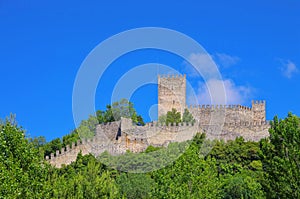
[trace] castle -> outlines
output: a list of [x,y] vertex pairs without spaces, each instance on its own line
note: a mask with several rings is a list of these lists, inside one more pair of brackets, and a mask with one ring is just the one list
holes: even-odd
[[216,139],[231,140],[241,136],[246,140],[259,141],[260,139],[268,136],[269,123],[266,120],[266,105],[265,101],[252,101],[252,107],[247,107],[239,105],[202,105],[186,106],[186,75],[168,75],[166,76],[158,76],[158,116],[164,115],[173,108],[182,113],[186,108],[193,115],[195,122],[188,124],[189,123],[170,124],[167,126],[156,121],[148,123],[144,126],[138,126],[133,124],[131,119],[123,118],[119,121],[97,125],[95,135],[92,139],[82,139],[73,144],[55,153],[45,157],[52,165],[59,167],[63,164],[67,165],[76,160],[77,155],[80,151],[83,155],[91,153],[97,156],[106,151],[113,155],[124,154],[128,150],[135,152],[142,152],[150,145],[159,147],[166,146],[171,142],[181,142],[192,139],[197,132],[202,132],[206,133],[206,137],[211,140]]
[[208,125],[212,117],[224,116],[225,121],[213,121],[219,124],[223,123],[227,124],[232,123],[247,123],[260,124],[266,122],[266,105],[265,101],[252,101],[252,108],[239,105],[228,105],[230,106],[222,105],[193,105],[189,107],[186,106],[186,75],[169,75],[165,76],[158,76],[158,116],[165,114],[174,108],[183,114],[185,108],[187,108],[192,114],[195,119],[199,121],[200,125]]

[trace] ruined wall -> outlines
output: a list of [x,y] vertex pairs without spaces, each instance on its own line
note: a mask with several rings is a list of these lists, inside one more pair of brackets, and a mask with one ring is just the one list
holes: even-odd
[[182,113],[183,113],[184,109],[186,105],[186,75],[169,75],[165,76],[158,76],[158,116],[165,114],[173,108]]
[[190,106],[188,109],[189,111],[198,122],[203,125],[214,124],[232,123],[247,122],[252,122],[253,120],[253,113],[251,108],[239,105],[200,105],[196,106]]
[[121,121],[114,121],[116,122],[111,122],[97,125],[96,128],[95,137],[99,139],[100,140],[107,140],[105,141],[113,140],[117,139],[119,130],[120,130],[121,126]]
[[156,146],[165,146],[167,142],[168,143],[173,142],[180,142],[192,139],[194,135],[198,132],[198,126],[193,124],[179,123],[178,126],[170,124],[168,126],[164,125],[162,125],[156,122],[151,122],[153,123],[148,123],[144,126],[126,125],[127,128],[123,129],[122,127],[122,135],[126,135],[126,138],[132,142],[133,141],[138,141],[138,142],[146,144],[145,148],[149,146],[149,145]]
[[82,141],[78,141],[75,143],[73,143],[71,148],[68,146],[62,149],[61,151],[57,150],[55,154],[51,153],[50,157],[46,155],[46,160],[48,160],[50,164],[54,166],[59,168],[63,165],[67,165],[72,163],[76,161],[77,156],[81,151],[82,155],[84,155],[88,154],[92,154],[95,156],[97,156],[106,151],[113,155],[125,153],[127,149],[126,147],[121,145],[120,143],[112,141],[106,142],[108,140],[104,139],[99,139],[98,137],[94,137],[94,138]]
[[248,107],[239,105],[204,105],[190,106],[188,109],[193,116],[200,124],[205,125],[211,124],[234,123],[247,122],[258,123],[262,123],[266,121],[266,112],[265,105],[266,105],[265,101],[252,101],[252,108]]
[[55,154],[50,154],[50,157],[46,155],[46,159],[53,165],[59,168],[63,164],[67,165],[75,161],[77,156],[81,152],[83,156],[90,153],[94,155],[98,155],[104,152],[104,151],[108,151],[115,154],[115,148],[110,146],[115,145],[115,139],[117,135],[120,125],[120,121],[116,122],[112,122],[110,123],[97,125],[96,130],[95,136],[92,138],[87,138],[81,137],[81,142],[80,140],[74,143],[72,143],[71,147],[67,146],[63,148],[59,151],[58,149]]
[[267,122],[257,123],[245,122],[242,122],[238,123],[225,123],[225,124],[221,126],[217,125],[211,125],[201,126],[202,132],[206,132],[207,139],[214,140],[214,139],[221,140],[221,139],[226,141],[231,140],[233,140],[238,137],[242,137],[247,141],[258,141],[261,139],[269,136],[269,132],[268,131],[270,127],[269,123]]
[[132,123],[131,119],[122,118],[122,121],[106,124],[97,125],[97,131],[94,138],[86,140],[84,138],[81,142],[73,143],[71,148],[68,146],[60,152],[60,150],[46,158],[52,165],[59,167],[63,164],[67,165],[76,160],[77,154],[81,151],[83,155],[90,153],[97,156],[106,151],[113,155],[123,154],[128,150],[135,152],[142,152],[149,146],[166,146],[172,142],[181,142],[191,140],[197,132],[206,133],[207,138],[211,140],[217,139],[232,140],[240,136],[244,137],[245,140],[259,141],[260,139],[268,136],[269,123],[263,122],[243,122],[225,123],[224,125],[216,124],[203,124],[198,122],[191,124],[181,123],[176,126],[171,124],[167,126],[154,122],[148,123],[144,126],[137,126]]
[[[239,105],[197,105],[188,107],[189,110],[197,121],[202,124],[214,124],[248,122],[266,122],[266,101],[252,101],[252,108]],[[165,114],[173,108],[175,108],[182,113],[184,112],[184,108],[186,108],[186,76],[179,75],[158,76],[158,116]],[[214,120],[210,119],[214,118]]]
[[55,154],[51,153],[50,157],[48,156],[46,156],[46,160],[48,160],[50,164],[51,164],[56,167],[60,168],[63,164],[65,165],[72,164],[70,163],[76,161],[77,156],[80,152],[81,151],[83,156],[84,155],[89,154],[90,150],[89,145],[84,142],[82,144],[79,140],[78,142],[72,144],[71,149],[70,146],[67,146],[60,151],[58,149]]
[[[113,155],[123,154],[128,150],[135,152],[140,152],[145,150],[149,145],[156,146],[166,146],[172,142],[181,142],[192,139],[197,132],[206,133],[207,138],[212,140],[216,139],[233,140],[237,137],[242,136],[246,140],[257,141],[269,135],[268,130],[270,126],[266,121],[266,101],[252,101],[252,108],[239,105],[200,105],[187,107],[196,120],[195,124],[179,124],[178,126],[169,124],[169,126],[161,125],[156,122],[149,123],[144,126],[139,126],[133,125],[131,119],[121,118],[121,121],[97,125],[95,135],[93,139],[82,139],[82,142],[73,143],[72,147],[67,147],[45,158],[54,166],[59,167],[63,164],[69,164],[76,160],[77,154],[81,151],[83,155],[90,153],[97,156],[106,151]],[[186,106],[186,76],[178,75],[158,76],[158,116],[166,113],[174,108],[183,113]]]

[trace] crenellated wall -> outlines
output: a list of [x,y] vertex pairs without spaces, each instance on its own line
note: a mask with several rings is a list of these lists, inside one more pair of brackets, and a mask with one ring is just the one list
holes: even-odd
[[83,155],[90,153],[97,156],[106,151],[113,155],[117,155],[122,154],[129,150],[133,152],[139,152],[143,151],[149,146],[166,146],[172,142],[181,142],[192,139],[197,132],[206,133],[207,138],[212,140],[215,139],[232,140],[241,135],[246,140],[258,141],[262,138],[269,136],[268,130],[270,126],[266,121],[266,101],[252,101],[252,108],[239,105],[198,105],[187,107],[186,106],[186,75],[169,75],[158,77],[158,116],[165,114],[173,108],[175,108],[182,113],[187,108],[196,120],[193,124],[181,123],[177,125],[170,124],[167,126],[154,122],[148,123],[144,126],[139,126],[133,125],[131,119],[123,118],[119,121],[97,125],[95,135],[92,140],[81,137],[81,142],[73,143],[71,148],[68,146],[60,151],[56,151],[56,154],[51,154],[51,156],[45,158],[53,165],[60,168],[63,164],[67,165],[76,160],[77,154],[81,151]]
[[180,123],[177,125],[169,124],[168,126],[160,124],[156,122],[147,123],[145,126],[137,126],[132,123],[131,119],[122,118],[121,121],[105,124],[97,125],[95,136],[91,139],[83,139],[75,143],[73,143],[71,148],[68,146],[61,151],[57,151],[56,154],[51,154],[51,156],[46,158],[53,166],[60,167],[64,164],[67,165],[76,160],[77,154],[81,151],[83,155],[90,153],[97,156],[106,151],[113,155],[117,155],[122,154],[129,150],[133,152],[142,152],[150,145],[159,147],[167,145],[172,142],[181,142],[191,140],[197,132],[206,133],[208,139],[215,139],[232,140],[240,136],[244,137],[245,140],[257,141],[264,137],[268,136],[269,123],[265,122],[246,122],[242,121],[230,123],[224,123],[223,125],[217,124],[204,124],[197,122],[192,124],[184,123]]
[[[50,157],[48,156],[46,156],[46,161],[47,159],[50,163],[51,164],[56,167],[61,167],[62,164],[67,165],[76,160],[77,156],[79,153],[81,151],[83,155],[89,154],[90,152],[89,145],[84,142],[77,141],[76,143],[72,143],[71,147],[68,145],[65,147],[60,150],[62,151],[57,150],[55,154],[51,153]],[[90,142],[92,142],[92,140],[87,141]]]
[[205,125],[212,123],[233,123],[248,122],[252,123],[257,122],[259,123],[267,121],[266,120],[265,101],[252,101],[252,108],[240,105],[203,105],[191,106],[187,107],[189,111],[193,116],[200,124]]
[[186,75],[158,75],[158,117],[166,113],[174,108],[183,114],[185,107],[189,110],[197,121],[203,125],[215,123],[219,123],[252,122],[262,122],[266,121],[266,101],[252,101],[252,108],[240,105],[195,105],[188,107],[186,105]]

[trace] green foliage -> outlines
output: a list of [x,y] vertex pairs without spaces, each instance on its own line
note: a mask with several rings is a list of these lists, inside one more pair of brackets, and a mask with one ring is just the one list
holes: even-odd
[[147,147],[145,151],[145,153],[148,153],[156,151],[162,149],[159,147],[155,147],[151,145]]
[[169,123],[173,125],[174,124],[179,125],[177,124],[181,122],[190,123],[195,123],[195,120],[192,115],[188,110],[189,109],[185,109],[181,120],[181,113],[179,112],[174,108],[170,111],[168,111],[166,115],[161,115],[158,120],[158,121],[160,124],[164,124],[169,125]]
[[62,150],[61,149],[63,145],[63,143],[62,143],[60,138],[56,138],[45,144],[40,147],[44,153],[44,156],[50,156],[51,153],[55,153],[57,149],[58,150]]
[[189,111],[188,109],[185,109],[182,117],[182,122],[189,123],[195,123],[195,120],[193,116]]
[[263,167],[265,172],[264,179],[264,187],[268,197],[273,198],[300,198],[300,118],[296,116],[289,113],[287,117],[283,120],[279,120],[276,115],[271,123],[271,128],[269,129],[270,137],[262,140],[261,142],[262,160]]
[[37,136],[39,137],[30,138],[27,140],[31,143],[32,143],[35,148],[39,148],[45,145],[46,143],[46,138],[43,136]]
[[137,125],[142,126],[146,125],[145,124],[145,123],[141,115],[138,115],[137,118]]
[[203,143],[204,136],[198,135],[194,139],[190,144],[189,148],[172,164],[166,167],[156,171],[152,173],[153,178],[157,184],[152,192],[153,198],[221,198],[221,182],[218,178],[217,168],[215,165],[215,160],[208,157],[206,160],[199,157],[198,153],[201,147],[201,143]]
[[122,173],[118,176],[116,181],[119,187],[121,194],[127,198],[131,199],[140,198],[150,198],[151,190],[154,185],[154,181],[149,175],[145,174],[126,173]]
[[[258,161],[260,160],[259,153],[260,151],[259,144],[255,142],[245,142],[243,138],[239,137],[240,138],[237,138],[233,141],[229,141],[226,143],[222,141],[216,142],[213,149],[210,151],[209,155],[217,160],[218,171],[222,174],[229,173],[234,175],[236,173],[240,171],[244,168],[247,169],[254,169],[253,166],[253,161]],[[251,165],[252,162],[252,167]]]
[[235,174],[235,175],[227,177],[227,179],[225,179],[225,183],[223,188],[223,198],[228,199],[232,199],[241,198],[245,199],[260,198],[265,198],[265,195],[262,189],[262,188],[261,184],[252,177],[251,173],[244,172]]
[[133,106],[133,103],[130,102],[126,99],[121,99],[121,100],[112,104],[112,112],[115,120],[117,121],[121,119],[121,117],[130,118],[131,118],[134,123],[137,123],[137,114]]
[[168,125],[170,124],[175,125],[179,125],[177,124],[181,122],[181,113],[179,112],[174,108],[170,111],[168,111],[166,115],[162,115],[158,118],[158,122],[163,125],[163,124]]
[[69,134],[63,136],[62,141],[59,137],[47,143],[45,142],[45,138],[41,136],[36,138],[29,138],[30,142],[37,148],[39,149],[41,156],[45,157],[46,156],[50,156],[51,153],[55,153],[57,149],[60,150],[68,145],[71,146],[71,144],[81,139],[89,139],[94,137],[96,129],[96,125],[100,123],[104,123],[111,122],[118,120],[122,117],[128,117],[132,119],[136,124],[141,125],[145,125],[143,119],[139,114],[138,116],[134,108],[132,103],[125,99],[123,99],[118,102],[114,102],[112,106],[107,104],[107,111],[102,111],[100,110],[96,112],[96,116],[90,115],[87,120],[82,120],[78,128]]
[[49,180],[49,184],[52,188],[49,197],[52,198],[108,198],[119,198],[119,191],[111,172],[103,169],[103,165],[101,163],[97,162],[95,158],[91,156],[84,156],[79,155],[75,163],[72,164],[59,170],[54,170]]
[[167,112],[166,119],[166,124],[167,126],[170,122],[170,124],[174,124],[179,125],[177,124],[181,122],[181,113],[179,112],[174,108],[172,110]]
[[15,122],[11,120],[8,120],[4,123],[0,124],[0,193],[0,198],[40,198],[47,193],[48,189],[45,187],[45,183],[47,171],[47,167],[41,163],[41,158],[37,149],[31,144],[27,140],[24,135],[24,131],[19,127],[17,126]]
[[158,118],[158,122],[162,125],[166,124],[167,115],[166,117],[166,115],[162,115]]
[[80,138],[78,133],[75,129],[74,131],[69,134],[68,134],[64,136],[63,135],[62,141],[63,139],[63,144],[62,142],[63,147],[66,147],[67,145],[71,146],[71,144],[77,142],[79,139],[80,141]]
[[80,125],[76,130],[78,134],[81,139],[88,139],[92,138],[95,134],[96,129],[96,125],[99,124],[98,120],[96,116],[90,115],[88,119],[87,120],[83,120]]
[[44,136],[40,136],[32,138],[29,137],[28,139],[29,143],[33,145],[33,148],[34,146],[37,150],[38,149],[41,159],[42,158],[46,157],[45,156],[45,145],[47,144],[46,139]]
[[145,124],[141,115],[137,115],[137,113],[132,102],[130,102],[126,99],[122,99],[119,101],[115,102],[111,105],[107,105],[106,107],[106,111],[97,111],[96,114],[97,118],[99,123],[105,123],[110,122],[117,121],[121,119],[121,117],[127,118],[131,118],[133,122],[139,125],[143,125]]
[[63,147],[66,147],[67,145],[72,146],[70,145],[80,139],[79,135],[76,130],[69,134],[65,135],[62,140],[59,138],[54,139],[47,143],[45,140],[46,139],[42,136],[28,139],[31,144],[33,144],[34,147],[38,149],[41,155],[41,157],[50,156],[51,153],[55,153],[57,149],[61,151]]
[[128,152],[123,155],[118,156],[114,156],[107,153],[101,154],[98,158],[99,161],[112,168],[127,172],[142,173],[148,172],[162,168],[165,166],[170,164],[178,158],[178,156],[182,154],[188,145],[188,142],[183,142],[181,143],[172,143],[166,148],[162,148],[159,150],[153,150],[152,152],[140,153],[136,153]]
[[106,123],[115,121],[115,118],[114,118],[111,105],[107,105],[106,107],[106,111],[103,111],[99,110],[96,112],[97,118],[99,123]]
[[[299,198],[300,176],[299,158],[300,154],[300,118],[290,113],[287,118],[280,120],[276,117],[271,123],[270,138],[263,139],[259,143],[253,142],[247,142],[242,138],[227,142],[205,140],[205,134],[198,134],[190,141],[179,143],[170,143],[167,148],[149,146],[145,152],[136,154],[131,152],[118,156],[111,156],[107,152],[102,154],[98,160],[93,155],[85,155],[79,154],[76,161],[59,169],[50,166],[39,154],[41,149],[47,153],[61,148],[80,138],[76,130],[60,139],[56,139],[46,143],[44,137],[26,138],[22,129],[16,125],[14,117],[0,124],[0,198],[201,198]],[[91,131],[95,120],[93,118],[82,123]],[[201,150],[207,146],[213,146],[212,150],[207,154]],[[122,171],[149,172],[136,174],[121,172]]]

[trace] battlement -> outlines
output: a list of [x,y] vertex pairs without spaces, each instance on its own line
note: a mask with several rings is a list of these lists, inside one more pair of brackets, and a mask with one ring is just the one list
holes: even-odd
[[[89,154],[100,155],[102,152],[107,151],[111,154],[122,154],[129,150],[133,152],[142,152],[149,146],[166,146],[172,142],[180,142],[192,139],[193,136],[198,132],[205,132],[209,139],[225,139],[223,140],[234,139],[238,136],[245,136],[246,139],[251,140],[258,140],[266,136],[269,126],[268,122],[239,122],[225,123],[221,125],[216,124],[212,125],[203,124],[198,122],[188,123],[169,124],[167,125],[156,122],[152,122],[148,123],[144,126],[137,126],[133,124],[131,119],[126,118],[122,118],[121,121],[97,125],[95,136],[90,139],[82,139],[67,146],[46,157],[46,160],[56,167],[60,167],[64,164],[66,165],[76,161],[77,156],[80,152],[84,155]],[[215,132],[219,132],[219,134],[215,134]],[[109,135],[113,135],[108,139]],[[220,133],[217,129],[221,130]]]
[[161,78],[168,79],[179,79],[186,78],[186,77],[185,73],[184,75],[180,74],[166,74],[164,75],[158,75],[158,79],[159,78],[163,79]]
[[93,143],[95,140],[95,138],[90,138],[92,139],[87,139],[79,140],[75,142],[74,142],[70,145],[66,145],[68,146],[64,147],[60,150],[56,150],[56,152],[55,153],[51,153],[50,156],[45,156],[45,159],[48,160],[52,160],[56,158],[67,154],[77,149],[81,146],[85,146],[86,144]]
[[264,100],[252,100],[252,104],[266,104],[266,101]]
[[195,123],[182,122],[178,123],[169,123],[167,126],[164,122],[163,124],[158,122],[149,122],[151,123],[146,123],[144,127],[150,128],[153,127],[167,127],[178,126],[182,127],[181,126],[183,127],[188,126],[194,126]]
[[165,114],[174,108],[182,114],[186,107],[193,116],[196,121],[192,123],[162,124],[156,121],[147,123],[143,126],[138,126],[132,123],[132,120],[128,118],[122,118],[118,121],[100,124],[96,126],[95,136],[91,139],[83,139],[54,152],[45,158],[54,166],[59,167],[63,164],[67,165],[76,160],[78,153],[98,155],[106,151],[113,155],[126,153],[127,149],[133,152],[139,152],[143,151],[149,146],[166,146],[172,142],[181,142],[192,139],[197,132],[206,133],[208,139],[215,139],[232,140],[241,135],[245,140],[258,141],[262,138],[267,137],[270,125],[266,120],[266,101],[262,100],[252,100],[251,107],[240,105],[194,105],[186,106],[186,75],[177,75],[158,75],[158,116]]
[[229,109],[242,110],[251,111],[252,109],[253,108],[241,105],[212,105],[208,104],[206,105],[191,105],[187,108],[192,109],[200,109],[198,110],[205,109],[210,109],[208,110],[214,109],[218,110],[221,109],[219,110]]
[[243,126],[246,127],[254,127],[265,126],[269,126],[269,122],[268,121],[260,122],[247,122],[239,121],[241,122],[229,123],[224,123],[224,126],[230,126],[234,127],[232,126],[239,127],[237,126],[241,127]]

